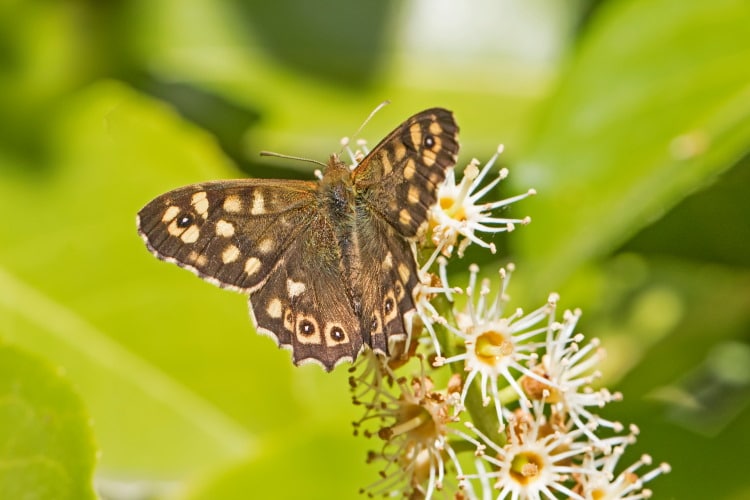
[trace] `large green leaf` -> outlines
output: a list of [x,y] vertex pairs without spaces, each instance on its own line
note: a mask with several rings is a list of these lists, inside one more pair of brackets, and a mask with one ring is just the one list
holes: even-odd
[[95,498],[93,487],[93,470],[97,459],[90,418],[79,396],[67,378],[62,376],[60,371],[10,345],[0,343],[0,498],[24,500],[83,500]]
[[[168,266],[159,265],[144,248],[135,230],[135,212],[152,196],[178,183],[230,171],[211,138],[183,125],[172,113],[117,84],[105,81],[72,99],[55,124],[55,171],[45,178],[15,168],[16,175],[0,178],[0,208],[14,215],[14,229],[0,235],[0,322],[4,334],[17,343],[65,367],[82,392],[97,423],[103,454],[103,471],[153,476],[176,475],[206,464],[241,456],[250,450],[249,432],[211,402],[208,387],[226,384],[225,373],[206,364],[211,350],[225,361],[218,364],[229,372],[249,363],[247,356],[231,361],[209,333],[216,325],[212,317],[192,318],[183,311],[197,311],[196,303],[169,291],[180,287],[169,283],[179,272],[162,282],[160,275],[170,276]],[[250,339],[244,304],[238,296],[233,331]],[[206,286],[205,293],[215,292],[218,300],[222,294]],[[206,373],[220,373],[208,383]]]
[[750,20],[750,3],[742,0],[659,0],[611,1],[603,7],[580,42],[559,83],[558,91],[549,99],[521,164],[514,169],[518,183],[535,186],[540,195],[528,204],[535,222],[518,236],[523,257],[539,283],[554,288],[584,261],[614,248],[641,227],[738,160],[750,146],[750,38],[746,35]]

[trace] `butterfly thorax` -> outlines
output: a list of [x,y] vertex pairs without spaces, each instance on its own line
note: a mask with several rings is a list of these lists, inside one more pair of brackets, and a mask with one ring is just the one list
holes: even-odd
[[350,168],[333,153],[329,160],[320,183],[319,190],[319,198],[322,203],[326,205],[333,217],[346,219],[352,217],[355,211],[355,195]]

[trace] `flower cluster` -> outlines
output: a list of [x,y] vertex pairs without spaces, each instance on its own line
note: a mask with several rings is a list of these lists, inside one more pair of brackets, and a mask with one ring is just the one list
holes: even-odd
[[620,471],[617,465],[625,449],[636,441],[637,429],[604,418],[597,413],[606,405],[622,397],[596,385],[604,353],[597,339],[586,340],[576,329],[581,311],[558,311],[559,296],[551,293],[544,304],[530,312],[509,308],[508,288],[515,266],[507,264],[494,279],[481,279],[478,265],[469,266],[468,285],[463,288],[449,287],[446,267],[449,258],[462,257],[467,247],[473,243],[494,253],[496,249],[480,235],[513,230],[516,225],[529,223],[529,218],[501,218],[492,212],[533,194],[534,190],[500,201],[481,202],[508,173],[504,168],[492,181],[482,184],[502,151],[500,147],[484,167],[472,159],[459,183],[452,168],[438,191],[438,201],[430,213],[430,230],[421,249],[426,256],[420,270],[420,284],[415,291],[416,312],[413,318],[407,359],[391,359],[368,351],[351,369],[350,383],[354,404],[365,409],[354,430],[377,444],[367,461],[379,465],[379,478],[361,491],[371,496],[403,496],[416,499],[445,498],[469,499],[512,498],[634,499],[651,497],[645,484],[670,468],[664,463],[641,474],[637,471],[652,464],[647,455]]

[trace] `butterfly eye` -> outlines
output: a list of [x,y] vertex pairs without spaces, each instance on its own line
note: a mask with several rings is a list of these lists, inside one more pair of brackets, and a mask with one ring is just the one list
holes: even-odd
[[309,321],[306,320],[301,322],[299,327],[300,333],[307,336],[311,335],[315,333],[315,327],[313,323]]
[[427,148],[432,148],[435,144],[435,140],[433,136],[429,134],[426,134],[423,140],[423,145]]
[[192,215],[188,214],[184,214],[177,218],[177,219],[176,223],[178,228],[185,228],[193,224],[193,219]]

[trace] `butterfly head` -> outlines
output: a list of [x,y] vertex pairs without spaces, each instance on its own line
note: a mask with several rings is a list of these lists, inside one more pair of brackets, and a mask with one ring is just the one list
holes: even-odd
[[329,176],[346,177],[350,177],[351,171],[350,167],[345,162],[341,160],[338,154],[334,153],[330,155],[330,156],[326,164],[326,167],[324,171],[324,176]]

